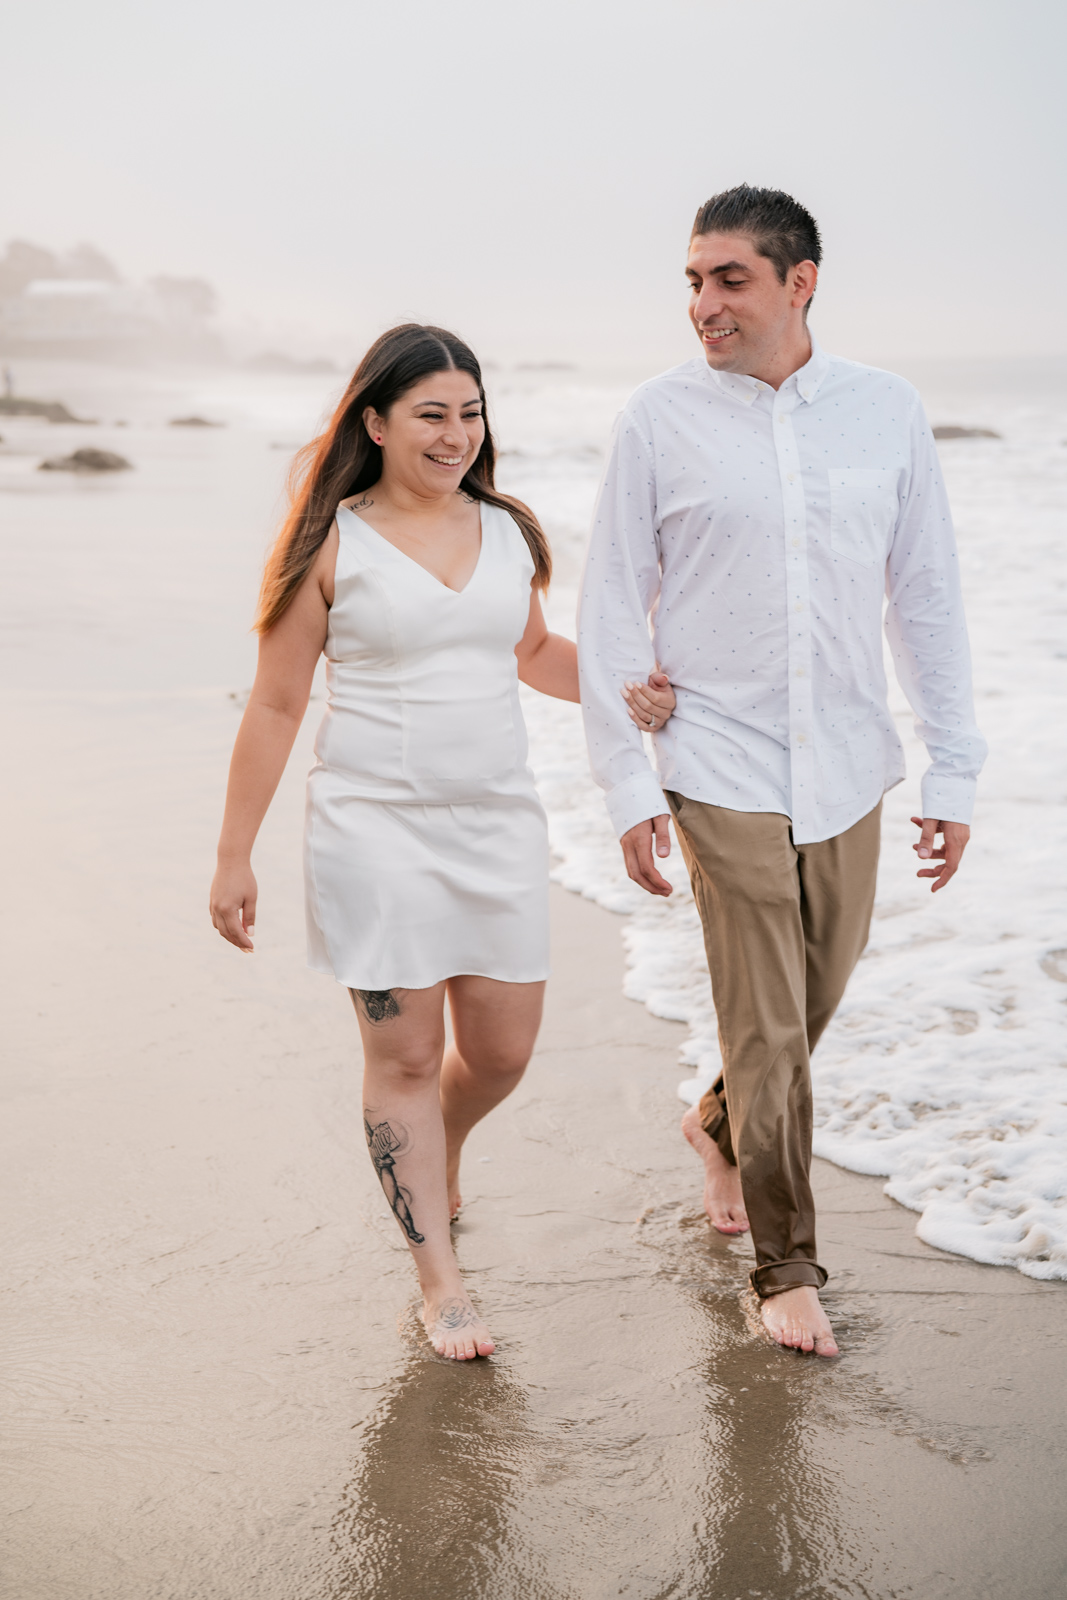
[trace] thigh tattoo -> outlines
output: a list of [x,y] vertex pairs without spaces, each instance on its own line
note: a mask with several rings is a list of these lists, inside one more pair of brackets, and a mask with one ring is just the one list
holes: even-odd
[[394,1019],[401,1015],[401,1009],[394,990],[375,991],[353,990],[353,996],[368,1021],[375,1024]]

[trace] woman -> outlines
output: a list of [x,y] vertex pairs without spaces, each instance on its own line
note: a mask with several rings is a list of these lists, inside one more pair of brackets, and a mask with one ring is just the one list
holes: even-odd
[[[363,1041],[365,1130],[372,1162],[417,1266],[427,1333],[437,1352],[457,1360],[493,1353],[493,1340],[464,1289],[448,1231],[459,1206],[459,1156],[468,1131],[519,1083],[537,1035],[548,968],[546,826],[528,767],[517,680],[560,699],[579,699],[575,645],[545,629],[539,598],[551,575],[548,543],[529,508],[493,489],[495,456],[478,362],[464,343],[442,329],[406,324],[384,334],[365,355],[325,433],[298,457],[291,510],[267,564],[258,619],[260,661],[233,755],[210,914],[218,931],[241,950],[251,952],[257,890],[250,862],[252,846],[305,712],[318,656],[327,654],[329,699],[309,780],[305,860],[310,964],[350,988]],[[627,686],[631,715],[644,726],[658,726],[675,705],[666,677],[654,673],[647,686]],[[455,1042],[445,1050],[444,1002],[447,995]]]

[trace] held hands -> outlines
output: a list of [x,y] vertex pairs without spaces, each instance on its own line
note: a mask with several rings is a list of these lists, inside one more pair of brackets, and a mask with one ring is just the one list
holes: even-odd
[[221,936],[246,953],[253,953],[254,924],[258,891],[257,884],[249,863],[228,863],[220,862],[211,887],[210,900],[210,912],[213,924]]
[[[922,860],[941,861],[941,866],[933,865],[916,873],[919,879],[935,879],[931,886],[931,892],[935,892],[947,885],[957,870],[970,836],[970,829],[968,825],[960,823],[913,816],[910,821],[921,828],[920,840],[912,847]],[[939,848],[934,848],[935,836],[938,832],[943,835],[943,845]]]
[[626,682],[620,692],[627,704],[629,717],[642,732],[658,731],[671,716],[676,706],[675,694],[667,676],[659,670],[657,665],[656,670],[649,674],[647,684]]

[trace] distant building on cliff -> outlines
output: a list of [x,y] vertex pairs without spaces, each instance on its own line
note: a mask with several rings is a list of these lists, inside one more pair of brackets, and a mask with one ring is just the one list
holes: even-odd
[[124,283],[113,264],[91,245],[81,245],[61,257],[24,241],[12,241],[0,263],[0,355],[140,361],[155,359],[219,360],[223,346],[210,321],[217,305],[212,286],[201,280],[158,276],[141,287]]

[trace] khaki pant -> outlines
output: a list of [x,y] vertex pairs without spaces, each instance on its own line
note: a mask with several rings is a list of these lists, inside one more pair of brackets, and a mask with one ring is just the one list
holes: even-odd
[[809,1180],[812,1136],[810,1054],[839,1003],[849,977],[867,941],[876,882],[881,804],[841,835],[819,843],[794,845],[789,818],[781,814],[738,812],[667,793],[703,926],[723,1062],[723,1073],[700,1102],[701,1122],[729,1162],[738,1166],[757,1262],[751,1283],[762,1298],[801,1285],[823,1286],[828,1275],[816,1260],[815,1215]]

